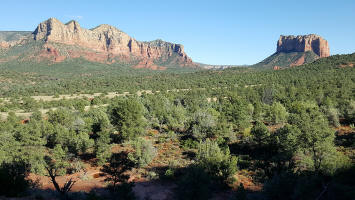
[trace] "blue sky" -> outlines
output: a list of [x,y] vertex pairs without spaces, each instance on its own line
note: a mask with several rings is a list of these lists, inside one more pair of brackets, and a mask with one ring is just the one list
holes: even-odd
[[100,24],[109,24],[115,26],[138,40],[144,41],[153,40],[158,38],[168,41],[183,44],[187,53],[194,61],[211,64],[253,64],[260,61],[275,52],[277,41],[280,35],[294,35],[314,33],[320,35],[329,41],[331,54],[355,53],[355,0],[297,0],[293,1],[269,0],[221,0],[217,1],[183,0],[176,1],[162,0],[123,0],[103,0],[99,1],[69,0],[54,1],[42,0],[5,0],[0,3],[1,7],[0,18],[0,30],[34,30],[39,23],[50,17],[56,17],[64,23],[72,19],[78,20],[82,27],[92,28]]

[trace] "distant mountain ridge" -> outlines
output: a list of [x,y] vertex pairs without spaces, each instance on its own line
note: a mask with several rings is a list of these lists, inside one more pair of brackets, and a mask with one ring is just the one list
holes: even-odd
[[[66,62],[68,65],[76,59],[83,59],[90,62],[110,65],[115,64],[121,66],[129,66],[133,68],[143,68],[157,70],[164,70],[168,68],[178,68],[185,67],[190,68],[223,69],[237,66],[234,65],[209,65],[194,63],[190,57],[185,53],[183,45],[157,40],[148,42],[142,41],[138,41],[124,32],[110,25],[103,24],[91,29],[82,28],[78,22],[73,20],[65,24],[54,18],[51,18],[40,23],[33,32],[25,31],[0,31],[0,64],[4,63],[15,62],[15,64],[26,64],[29,62],[50,64]],[[320,36],[313,34],[308,35],[290,36],[281,35],[277,43],[276,53],[251,67],[273,69],[278,70],[286,67],[290,67],[302,65],[330,55],[328,42]]]
[[[183,45],[179,44],[175,44],[159,40],[148,42],[141,42],[136,40],[125,33],[112,26],[104,24],[92,29],[86,29],[81,27],[79,23],[73,20],[65,24],[54,18],[51,18],[38,25],[34,32],[28,32],[18,33],[12,32],[6,33],[4,32],[0,33],[0,40],[1,48],[7,50],[19,44],[25,45],[33,42],[38,44],[43,43],[41,50],[35,56],[28,55],[29,58],[35,57],[38,62],[45,60],[55,62],[61,62],[68,59],[75,58],[83,58],[93,62],[98,62],[111,64],[117,61],[127,63],[131,63],[134,68],[165,69],[166,65],[174,65],[183,67],[188,66],[196,66],[184,51]],[[10,59],[15,59],[24,55],[13,55]]]
[[25,40],[28,39],[31,33],[30,31],[0,31],[0,48],[8,48],[16,45],[19,44]]
[[277,46],[276,51],[273,55],[254,65],[254,67],[271,68],[277,70],[286,67],[290,67],[297,66],[308,63],[312,62],[320,58],[329,57],[330,53],[329,46],[327,41],[321,37],[315,34],[306,35],[292,36],[294,35],[284,36],[282,34],[277,42]]
[[20,40],[20,39],[25,38],[33,32],[27,31],[0,31],[0,41],[8,42]]

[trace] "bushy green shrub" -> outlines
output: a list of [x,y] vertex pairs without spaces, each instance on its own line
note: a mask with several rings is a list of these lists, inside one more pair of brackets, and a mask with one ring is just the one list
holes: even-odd
[[89,106],[90,104],[90,102],[86,100],[82,99],[81,99],[74,101],[73,105],[74,109],[76,109],[78,111],[83,112],[85,110],[85,106]]
[[327,108],[326,110],[326,114],[328,118],[328,120],[330,124],[331,125],[335,127],[339,127],[340,126],[339,115],[339,111],[335,108]]
[[[102,131],[106,131],[111,129],[112,127],[112,126],[110,122],[108,114],[107,114],[105,109],[101,108],[93,108],[95,109],[91,109],[87,112],[85,112],[84,117],[86,123],[90,130],[91,131],[95,134]],[[92,136],[95,137],[95,136],[96,135]]]
[[275,102],[269,107],[268,107],[265,118],[269,123],[274,124],[278,124],[287,122],[288,112],[287,112],[285,107],[279,102]]
[[229,94],[227,97],[222,99],[221,112],[222,115],[226,118],[227,122],[233,124],[235,129],[239,131],[243,131],[246,128],[250,126],[251,117],[250,109],[248,109],[248,105],[246,101],[238,96],[234,94]]
[[181,146],[184,150],[195,149],[197,149],[199,144],[199,142],[190,138],[189,138],[185,140],[180,140]]
[[134,163],[129,159],[127,153],[125,152],[119,152],[121,153],[116,153],[112,154],[110,158],[108,163],[102,167],[101,171],[107,175],[105,181],[109,183],[109,187],[114,194],[117,191],[118,183],[126,183],[129,179],[129,175],[126,173],[129,171],[134,167]]
[[199,112],[197,112],[193,114],[190,127],[192,136],[198,140],[203,140],[207,138],[212,136],[213,132],[214,129],[216,125],[216,121],[212,115],[207,112],[197,111]]
[[112,145],[110,144],[111,142],[110,134],[108,131],[104,131],[102,132],[98,132],[97,134],[98,138],[95,140],[94,151],[95,155],[97,159],[97,163],[96,164],[100,166],[104,164],[111,155],[112,154],[111,149]]
[[92,99],[90,103],[92,105],[101,105],[103,103],[101,97],[96,97]]
[[143,115],[144,109],[143,105],[135,98],[125,98],[123,99],[119,99],[115,100],[109,108],[109,115],[111,119],[111,122],[119,132],[123,139],[132,139],[138,136],[144,134],[146,125],[146,120]]
[[168,168],[165,172],[163,178],[165,179],[169,179],[170,180],[174,179],[175,175],[175,170],[171,168]]
[[72,113],[68,110],[63,108],[60,108],[56,110],[50,110],[48,113],[48,121],[53,124],[59,124],[65,126],[70,126],[72,122],[73,121],[74,121]]
[[153,146],[152,142],[143,138],[136,138],[136,139],[131,141],[131,144],[135,151],[135,152],[129,154],[130,159],[136,163],[139,167],[143,167],[149,165],[156,156],[157,154],[157,149]]
[[208,139],[204,142],[200,142],[198,149],[197,158],[198,164],[201,168],[206,170],[206,172],[216,179],[219,183],[224,184],[228,184],[235,181],[233,176],[234,176],[237,170],[237,158],[231,155],[228,146],[223,150],[219,147],[217,142]]
[[270,139],[270,133],[268,129],[264,123],[262,122],[256,122],[252,129],[251,130],[251,134],[254,142],[260,147],[264,146],[268,144]]
[[76,173],[81,171],[81,170],[85,169],[85,167],[84,163],[77,158],[76,158],[70,162],[70,165],[67,171],[70,174]]

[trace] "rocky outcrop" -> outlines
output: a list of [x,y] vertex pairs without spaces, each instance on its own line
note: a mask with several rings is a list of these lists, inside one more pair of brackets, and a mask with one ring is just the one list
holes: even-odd
[[277,43],[277,52],[282,52],[286,53],[293,52],[303,52],[312,51],[316,54],[321,58],[330,56],[330,53],[328,44],[327,40],[326,40],[319,36],[314,34],[309,34],[311,35],[291,36],[285,36],[281,35]]
[[0,48],[10,48],[19,44],[21,44],[25,43],[31,34],[31,32],[25,31],[0,31]]
[[305,55],[302,55],[302,56],[293,62],[288,66],[292,67],[295,66],[299,66],[305,63]]
[[146,69],[157,70],[165,70],[166,68],[167,67],[159,66],[155,64],[150,60],[143,60],[141,61],[136,65],[132,68],[138,69],[142,69],[142,68]]
[[1,41],[0,44],[0,48],[9,48],[10,46],[11,45],[7,42]]
[[0,41],[0,48],[6,48],[4,49],[9,48],[15,46],[19,44],[21,44],[25,42],[25,39],[19,39],[21,40],[11,41]]
[[274,66],[273,69],[274,70],[280,70],[282,68],[278,66]]
[[42,40],[46,42],[60,43],[62,44],[79,46],[81,47],[112,56],[119,56],[121,60],[124,57],[126,61],[133,60],[142,60],[146,63],[153,63],[158,60],[162,62],[166,61],[173,56],[176,64],[183,65],[192,65],[193,63],[191,59],[185,54],[183,45],[166,42],[161,40],[157,40],[150,42],[141,42],[136,40],[125,33],[110,25],[101,25],[93,29],[87,29],[80,27],[79,23],[75,21],[71,21],[65,24],[54,18],[51,18],[41,23],[40,23],[36,29],[32,34],[33,40]]

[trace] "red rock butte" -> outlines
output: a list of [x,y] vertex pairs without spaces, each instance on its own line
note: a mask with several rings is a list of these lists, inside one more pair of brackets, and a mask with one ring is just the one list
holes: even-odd
[[162,62],[170,60],[181,66],[193,66],[194,64],[184,51],[183,45],[170,43],[160,40],[156,40],[148,42],[144,42],[138,41],[123,32],[112,26],[104,24],[92,29],[81,28],[78,22],[74,21],[71,21],[65,24],[54,18],[51,18],[39,24],[35,31],[31,34],[34,41],[41,40],[47,42],[58,43],[68,45],[74,45],[95,51],[105,55],[109,55],[109,57],[114,57],[116,56],[125,61],[142,61],[149,64],[158,61]]
[[328,44],[327,40],[326,40],[319,36],[314,34],[308,34],[310,35],[289,36],[285,36],[281,35],[277,43],[277,52],[286,52],[284,53],[293,52],[301,52],[312,51],[316,54],[321,58],[330,56],[330,53]]

